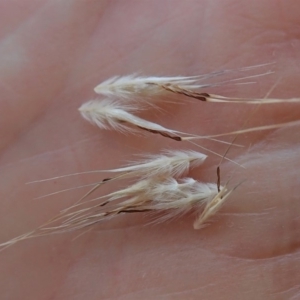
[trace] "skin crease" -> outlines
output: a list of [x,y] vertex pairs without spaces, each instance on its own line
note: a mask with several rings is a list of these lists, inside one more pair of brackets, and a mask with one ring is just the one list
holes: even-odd
[[[156,0],[100,1],[96,0],[80,1],[2,1],[0,3],[0,152],[0,243],[32,230],[78,199],[85,191],[79,190],[38,200],[33,198],[61,189],[96,181],[98,176],[81,176],[32,185],[24,185],[28,181],[82,171],[118,167],[137,153],[155,153],[164,148],[189,148],[190,144],[181,144],[150,134],[143,137],[100,131],[83,120],[77,110],[80,104],[95,97],[92,89],[104,79],[117,74],[129,74],[135,72],[152,75],[191,75],[276,61],[274,66],[264,68],[276,70],[274,74],[257,79],[255,85],[233,86],[208,90],[226,95],[250,97],[264,97],[275,82],[280,81],[270,96],[277,97],[299,97],[300,26],[299,22],[300,4],[292,0],[266,0],[242,1],[226,0],[202,1]],[[245,135],[236,141],[245,148],[232,148],[227,156],[244,165],[245,169],[225,161],[221,168],[223,184],[233,175],[229,186],[233,187],[243,179],[247,179],[233,194],[210,226],[200,231],[192,230],[193,216],[186,216],[165,224],[142,226],[152,219],[141,215],[127,215],[98,226],[94,230],[73,241],[79,233],[73,233],[29,240],[18,244],[0,253],[0,287],[2,299],[278,299],[300,299],[300,247],[299,160],[300,137],[298,127]],[[214,134],[240,129],[251,115],[247,127],[296,120],[300,117],[299,104],[280,104],[259,107],[251,116],[254,106],[210,104],[199,103],[195,100],[180,106],[165,105],[166,114],[150,112],[146,117],[170,128],[201,134]],[[191,173],[200,180],[215,183],[218,157],[210,155],[206,164]],[[226,147],[210,142],[202,144],[221,154],[225,153]],[[114,187],[106,186],[103,193]]]

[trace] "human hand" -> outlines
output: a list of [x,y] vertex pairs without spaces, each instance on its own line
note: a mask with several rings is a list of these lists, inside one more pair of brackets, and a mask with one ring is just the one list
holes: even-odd
[[[68,173],[117,167],[136,153],[155,153],[166,147],[190,147],[149,134],[144,138],[101,131],[83,121],[77,110],[80,104],[94,97],[93,87],[110,76],[138,72],[151,75],[190,75],[275,61],[275,74],[259,80],[259,84],[232,88],[228,95],[251,97],[263,97],[278,78],[282,78],[272,95],[284,98],[299,96],[299,47],[298,34],[300,6],[294,1],[165,1],[29,1],[0,2],[0,68],[1,178],[0,182],[1,208],[0,242],[5,241],[36,228],[80,197],[78,191],[38,200],[32,198],[64,188],[88,183],[96,178],[86,177],[71,178],[46,184],[24,185],[29,181]],[[296,299],[299,293],[299,201],[296,189],[299,185],[299,136],[297,128],[286,128],[275,131],[251,134],[238,138],[237,142],[246,146],[242,149],[232,148],[227,156],[246,166],[246,170],[226,161],[222,166],[222,183],[226,182],[234,171],[234,180],[247,179],[235,192],[209,227],[198,231],[192,229],[193,217],[189,216],[166,224],[143,226],[147,221],[143,216],[124,216],[98,226],[91,232],[73,241],[77,233],[52,236],[24,241],[0,253],[2,298],[7,299],[273,299]],[[149,117],[170,128],[193,133],[206,134],[226,132],[241,128],[254,107],[211,104],[189,101],[184,105],[170,108],[169,114]],[[260,106],[247,125],[269,124],[299,119],[299,104]],[[221,158],[211,155],[208,163],[192,174],[200,180],[211,182],[216,181],[216,166]],[[223,154],[227,148],[214,143],[204,143],[213,150]]]

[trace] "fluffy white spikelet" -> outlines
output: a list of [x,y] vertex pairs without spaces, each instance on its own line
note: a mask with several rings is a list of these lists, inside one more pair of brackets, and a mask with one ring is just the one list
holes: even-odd
[[[114,169],[102,170],[89,171],[60,176],[33,182],[40,182],[59,179],[61,178],[78,175],[94,173],[122,173],[119,178],[137,177],[146,179],[152,177],[159,177],[157,178],[168,176],[178,177],[184,174],[191,169],[197,167],[203,163],[207,157],[207,155],[196,151],[190,150],[164,150],[159,154],[155,154],[143,155],[143,158],[141,160],[133,162],[126,166]],[[105,179],[105,181],[109,181],[109,179]]]
[[[264,64],[240,68],[238,69],[231,69],[219,71],[201,75],[191,76],[169,76],[165,77],[153,76],[139,76],[136,74],[121,76],[114,76],[104,81],[95,87],[94,91],[99,94],[109,97],[117,97],[121,99],[129,99],[131,100],[137,98],[141,101],[153,96],[152,101],[156,97],[171,92],[193,97],[193,91],[208,87],[223,85],[224,84],[242,81],[245,79],[268,75],[274,72],[270,71],[267,72],[245,77],[240,77],[233,79],[216,83],[204,83],[200,84],[200,82],[215,77],[224,75],[228,73],[237,73],[250,71],[254,69],[271,65],[272,64]],[[199,100],[205,101],[203,97]],[[188,95],[190,91],[192,95]],[[194,96],[200,96],[195,94]]]
[[[218,210],[214,208],[221,206],[214,203],[221,197],[216,184],[198,182],[190,178],[178,181],[173,178],[166,178],[165,180],[158,183],[152,189],[152,186],[142,192],[120,202],[116,203],[114,208],[104,211],[96,205],[86,210],[71,213],[66,216],[67,217],[58,228],[48,228],[54,230],[67,230],[82,229],[100,222],[123,213],[142,212],[162,212],[166,215],[160,220],[167,220],[194,210],[202,210],[203,206],[208,207],[213,206],[214,210],[212,209],[207,214],[204,209],[201,215],[205,214],[205,219],[200,216],[201,224],[207,221]],[[222,203],[226,200],[224,196]],[[224,193],[223,186],[221,192]],[[198,218],[195,223],[199,223]],[[194,229],[198,229],[195,225]],[[75,213],[75,218],[73,217]]]
[[124,76],[115,76],[103,82],[94,88],[95,93],[111,97],[116,97],[120,99],[133,100],[138,99],[141,101],[145,100],[148,101],[162,100],[162,98],[157,97],[169,93],[182,95],[202,101],[209,102],[226,103],[261,104],[292,103],[300,103],[300,98],[290,98],[286,99],[270,98],[257,98],[249,99],[245,98],[227,97],[198,91],[201,89],[221,85],[232,82],[237,82],[245,79],[263,76],[273,73],[271,70],[265,73],[244,77],[234,79],[217,83],[198,84],[201,81],[206,80],[212,77],[219,76],[229,72],[248,71],[258,67],[269,65],[265,64],[234,70],[227,70],[204,75],[194,76],[181,76],[167,77],[145,76],[130,75]]
[[106,80],[94,88],[94,90],[97,94],[101,94],[107,96],[116,96],[121,98],[140,97],[156,96],[166,92],[161,86],[166,85],[175,85],[180,87],[184,89],[196,89],[206,87],[210,85],[206,84],[196,84],[202,76],[183,76],[167,77],[145,76],[139,76],[132,74],[133,75],[121,76],[115,76]]
[[[0,245],[0,248],[4,249],[22,240],[48,235],[89,228],[98,223],[118,216],[119,214],[145,212],[161,212],[165,214],[159,221],[167,220],[194,210],[202,212],[198,218],[194,221],[194,228],[199,229],[209,218],[215,214],[230,194],[226,188],[221,187],[221,191],[218,193],[218,185],[211,183],[202,183],[197,181],[192,178],[176,179],[172,177],[159,178],[155,177],[147,179],[143,179],[126,188],[101,197],[96,198],[84,203],[77,204],[62,212],[57,216],[35,230],[20,236]],[[101,202],[103,198],[109,198],[105,203]],[[80,208],[80,206],[88,204],[86,208]],[[95,205],[91,205],[91,201],[95,201]]]
[[[80,112],[84,119],[88,120],[90,123],[95,124],[100,128],[105,129],[113,129],[124,133],[128,132],[135,133],[143,131],[161,135],[162,136],[177,141],[189,141],[196,138],[212,140],[219,143],[228,144],[228,142],[211,138],[191,134],[167,128],[153,122],[148,121],[136,116],[131,113],[133,111],[137,112],[141,109],[137,107],[129,104],[125,104],[110,99],[90,101],[83,104],[79,109]],[[219,154],[198,145],[200,147],[214,154]]]
[[[220,187],[220,192],[218,192],[218,186],[213,183],[207,183],[199,182],[191,178],[178,179],[168,176],[164,178],[153,177],[141,180],[128,187],[101,197],[96,198],[86,202],[74,205],[68,209],[63,211],[57,216],[35,230],[22,235],[0,245],[1,250],[23,240],[53,234],[64,233],[70,231],[86,229],[99,223],[126,213],[150,212],[163,213],[163,217],[157,218],[157,222],[165,221],[182,215],[192,211],[203,211],[194,223],[194,229],[202,228],[204,223],[217,212],[228,197],[232,191],[228,191],[226,187]],[[107,198],[107,201],[103,202],[103,198]],[[84,204],[84,208],[80,207]]]
[[[111,178],[107,178],[96,185],[98,186],[109,181],[121,178],[128,178],[137,177],[145,179],[145,181],[140,182],[129,189],[140,190],[145,185],[151,183],[146,179],[156,178],[156,180],[170,176],[177,177],[184,175],[190,170],[199,166],[204,162],[207,157],[205,154],[190,150],[182,151],[184,150],[164,150],[161,154],[151,155],[144,155],[143,159],[139,161],[130,163],[130,165],[119,168],[107,170],[92,171],[93,173],[97,172],[101,173],[105,172],[112,173],[121,173],[121,174]],[[50,179],[57,179],[65,176],[52,178]],[[95,187],[91,190],[94,191]]]
[[[165,212],[165,220],[188,212],[192,210],[198,210],[203,208],[203,205],[207,205],[213,201],[219,195],[217,185],[210,183],[201,183],[191,178],[187,178],[182,180],[178,180],[168,177],[159,182],[153,178],[154,184],[144,185],[144,182],[138,182],[131,187],[138,186],[143,186],[145,189],[133,190],[128,194],[129,189],[118,191],[124,196],[126,193],[129,197],[117,202],[110,201],[111,205],[106,209],[102,203],[83,209],[76,210],[70,213],[63,214],[53,221],[61,220],[61,224],[56,226],[48,226],[45,230],[51,233],[58,233],[66,231],[81,229],[85,228],[123,213],[142,212],[148,211]],[[214,215],[211,212],[210,216]]]
[[133,197],[135,202],[137,197],[142,195],[145,198],[150,198],[154,200],[163,202],[181,198],[202,191],[211,186],[211,184],[204,184],[199,182],[192,178],[186,178],[177,180],[173,177],[152,177],[145,179],[143,179],[126,188],[116,191],[104,196],[95,198],[88,201],[96,201],[100,199],[107,198],[105,202],[99,204],[103,206],[110,202],[124,198],[130,198],[130,204]]
[[160,125],[143,119],[134,115],[130,112],[137,112],[140,110],[138,108],[115,101],[110,99],[106,99],[101,101],[97,100],[84,103],[79,109],[80,112],[83,118],[103,129],[112,129],[123,132],[137,132],[139,128],[139,130],[144,130],[153,133],[159,134],[166,137],[179,141],[181,140],[180,134],[186,135],[186,133],[166,128]]
[[107,170],[107,172],[113,172],[132,173],[136,176],[137,175],[143,177],[149,177],[166,175],[171,176],[179,176],[184,174],[190,169],[198,166],[202,164],[207,157],[205,154],[198,152],[189,150],[185,151],[173,150],[167,150],[161,153],[163,154],[156,155],[152,155],[144,156],[146,158],[141,161],[128,166],[111,170]]
[[[96,170],[69,174],[31,182],[32,183],[37,183],[60,179],[62,178],[86,174],[105,173],[121,173],[117,175],[109,178],[106,178],[99,182],[94,184],[89,184],[89,186],[94,185],[94,187],[83,196],[78,202],[79,203],[102,185],[108,182],[120,179],[127,178],[137,177],[145,179],[154,177],[158,180],[167,176],[179,177],[187,172],[191,169],[201,165],[208,156],[199,152],[188,150],[185,151],[181,150],[164,150],[161,154],[151,155],[144,155],[144,158],[139,161],[130,163],[132,164],[120,168],[105,170]],[[64,190],[42,196],[41,198],[74,189],[73,188]],[[139,189],[142,183],[139,183],[139,185],[135,186],[135,189]],[[87,187],[85,185],[81,187]]]

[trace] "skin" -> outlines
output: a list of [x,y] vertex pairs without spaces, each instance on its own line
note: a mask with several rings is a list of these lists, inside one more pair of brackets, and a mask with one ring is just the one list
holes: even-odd
[[[76,172],[117,167],[132,159],[135,153],[155,153],[164,148],[190,148],[190,144],[181,144],[150,134],[140,137],[101,131],[83,120],[77,110],[80,104],[95,97],[93,89],[99,82],[113,75],[139,72],[152,75],[191,75],[276,61],[275,65],[256,70],[254,75],[273,68],[274,74],[255,79],[256,84],[241,86],[227,86],[208,90],[226,95],[249,97],[264,97],[277,81],[272,97],[300,97],[299,61],[300,57],[299,28],[300,4],[293,0],[263,0],[245,1],[223,0],[206,1],[152,0],[103,1],[93,0],[83,1],[1,0],[0,5],[0,152],[0,242],[4,242],[37,227],[78,199],[85,191],[78,190],[38,200],[33,198],[66,188],[99,180],[99,176],[80,176],[26,186],[29,181]],[[300,295],[300,235],[299,168],[299,126],[241,136],[237,140],[244,148],[231,147],[228,157],[243,165],[245,170],[225,160],[221,167],[222,185],[232,176],[229,186],[233,187],[241,181],[247,179],[232,195],[221,211],[213,220],[211,225],[200,231],[192,230],[193,216],[186,216],[165,224],[143,227],[152,217],[130,214],[102,224],[74,241],[78,233],[70,233],[23,241],[0,253],[0,288],[3,299],[275,299],[298,299]],[[206,104],[195,101],[187,101],[184,106],[166,105],[167,114],[149,113],[146,117],[170,128],[201,134],[221,133],[242,128],[245,120],[250,119],[246,127],[296,120],[300,118],[299,104],[280,104],[259,107],[253,115],[254,106]],[[192,175],[201,181],[216,182],[216,166],[221,158],[211,155],[203,167],[193,171]],[[225,146],[212,142],[201,143],[222,155],[226,150]],[[102,189],[103,193],[113,189],[112,185]]]

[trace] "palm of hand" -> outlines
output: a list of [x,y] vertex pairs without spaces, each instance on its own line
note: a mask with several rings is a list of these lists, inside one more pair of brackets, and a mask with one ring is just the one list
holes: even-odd
[[[130,73],[141,70],[146,74],[191,74],[229,67],[233,68],[273,60],[283,67],[275,75],[283,77],[280,87],[282,97],[297,96],[300,91],[294,79],[299,77],[296,62],[298,58],[295,17],[300,7],[289,8],[294,3],[287,0],[281,8],[273,3],[243,5],[234,0],[221,1],[182,1],[120,2],[97,1],[79,2],[28,1],[25,8],[20,7],[21,3],[1,4],[7,17],[1,19],[0,45],[1,57],[1,161],[1,242],[35,228],[78,197],[78,192],[58,196],[53,200],[31,200],[36,196],[60,189],[58,182],[52,185],[23,186],[25,182],[42,177],[114,166],[137,151],[155,152],[165,146],[174,147],[174,142],[150,136],[140,146],[140,139],[99,131],[82,122],[76,108],[89,97],[93,97],[92,89],[100,81],[111,75]],[[257,145],[244,152],[232,152],[231,157],[248,168],[237,172],[249,181],[237,192],[214,223],[203,231],[193,231],[190,217],[161,226],[142,227],[138,217],[126,218],[106,225],[74,242],[69,234],[25,241],[1,253],[1,289],[8,299],[81,299],[86,297],[94,299],[119,297],[123,299],[154,299],[162,295],[169,299],[220,299],[281,299],[297,295],[299,278],[299,204],[296,191],[299,169],[297,130],[283,129],[272,133],[250,135],[245,141]],[[191,103],[163,118],[164,125],[188,132],[215,133],[236,129],[250,112],[243,107],[211,106],[204,110],[200,103]],[[260,109],[255,115],[256,121],[268,124],[281,119],[285,121],[299,118],[299,113],[291,106],[279,105]],[[214,181],[216,157],[197,176]],[[233,170],[232,164],[225,163],[224,172]],[[84,184],[78,179],[71,178],[69,184]],[[266,92],[270,84],[260,85],[261,91]],[[214,143],[212,150],[222,152],[217,148]]]

